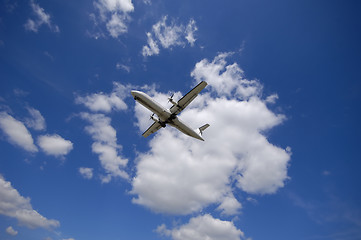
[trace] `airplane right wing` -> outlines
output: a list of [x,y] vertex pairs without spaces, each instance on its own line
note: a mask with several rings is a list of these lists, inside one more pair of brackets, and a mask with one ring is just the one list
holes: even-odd
[[178,114],[195,99],[200,92],[201,91],[207,86],[207,82],[203,81],[201,82],[189,92],[185,95],[175,104],[170,108],[170,112],[177,115]]
[[159,130],[162,127],[160,123],[158,122],[154,122],[142,135],[143,137],[147,137],[152,134]]

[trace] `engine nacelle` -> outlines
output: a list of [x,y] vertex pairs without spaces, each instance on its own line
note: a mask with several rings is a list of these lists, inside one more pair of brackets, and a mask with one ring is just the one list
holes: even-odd
[[175,105],[179,104],[172,99],[173,98],[168,98],[169,102],[170,102],[174,105]]
[[153,116],[154,114],[149,117],[154,121],[158,123],[164,128],[166,127],[166,123],[161,121]]

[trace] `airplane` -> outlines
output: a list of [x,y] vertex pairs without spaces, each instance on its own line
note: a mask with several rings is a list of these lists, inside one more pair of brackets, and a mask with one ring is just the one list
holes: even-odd
[[[176,116],[189,105],[206,86],[208,82],[202,81],[195,87],[185,95],[176,103],[173,99],[173,94],[167,99],[174,105],[169,109],[165,108],[154,100],[148,95],[145,93],[140,91],[132,90],[131,93],[134,99],[153,113],[150,117],[154,122],[141,136],[147,137],[162,128],[166,127],[166,124],[168,124],[173,127],[174,127],[183,133],[191,137],[204,141],[202,134],[204,130],[210,126],[208,123],[204,125],[195,130],[194,130],[187,125]],[[155,113],[158,118],[153,117]]]

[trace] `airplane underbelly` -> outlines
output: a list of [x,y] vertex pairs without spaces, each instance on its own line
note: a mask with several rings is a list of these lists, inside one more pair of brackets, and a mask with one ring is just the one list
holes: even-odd
[[182,122],[179,118],[176,118],[170,123],[169,124],[176,128],[180,131],[187,135],[204,141],[203,138],[192,129]]

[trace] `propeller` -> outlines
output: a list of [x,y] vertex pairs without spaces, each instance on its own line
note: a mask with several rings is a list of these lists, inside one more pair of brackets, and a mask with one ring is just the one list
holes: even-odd
[[152,119],[153,121],[154,117],[154,112],[150,117],[149,121],[150,120]]
[[173,99],[174,93],[172,93],[172,94],[168,99],[168,104],[170,101],[173,105],[177,105],[177,101],[176,103]]
[[173,99],[174,93],[172,93],[170,97],[168,99],[168,103],[173,101]]

